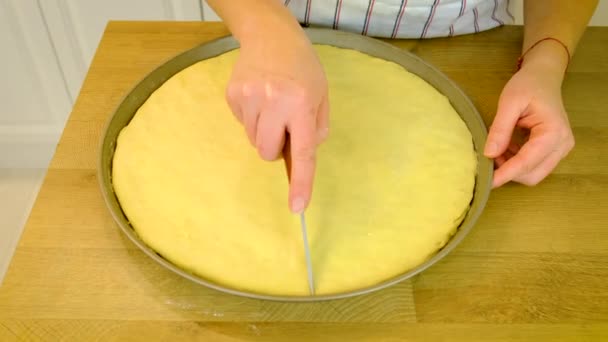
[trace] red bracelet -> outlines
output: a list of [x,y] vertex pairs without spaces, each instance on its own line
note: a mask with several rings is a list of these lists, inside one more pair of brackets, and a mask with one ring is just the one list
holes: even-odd
[[568,58],[567,65],[568,66],[570,62],[571,56],[570,52],[567,46],[560,40],[556,38],[551,37],[547,37],[537,41],[531,46],[518,58],[517,65],[517,70],[520,70],[525,56],[529,51],[535,47],[540,43],[544,41],[551,40],[556,42],[560,44],[566,50]]

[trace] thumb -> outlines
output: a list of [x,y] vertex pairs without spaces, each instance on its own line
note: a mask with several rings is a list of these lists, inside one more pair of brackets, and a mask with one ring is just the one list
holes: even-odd
[[493,158],[500,156],[505,152],[511,140],[512,135],[517,122],[521,115],[525,110],[527,105],[522,101],[523,97],[510,95],[503,92],[499,100],[496,115],[490,129],[484,150],[484,154],[486,157]]

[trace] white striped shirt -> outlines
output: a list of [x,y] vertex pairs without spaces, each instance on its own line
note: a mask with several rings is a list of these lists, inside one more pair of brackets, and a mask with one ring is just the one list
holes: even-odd
[[284,0],[286,5],[302,24],[321,26],[378,37],[395,38],[427,38],[451,36],[474,33],[494,28],[503,24],[513,22],[513,17],[508,9],[508,0]]

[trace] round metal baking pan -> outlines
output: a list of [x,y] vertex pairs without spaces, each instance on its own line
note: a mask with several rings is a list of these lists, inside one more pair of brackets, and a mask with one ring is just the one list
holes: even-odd
[[[347,292],[327,295],[301,296],[276,296],[267,294],[248,292],[224,286],[182,269],[155,252],[142,241],[129,223],[121,208],[113,189],[111,175],[112,162],[118,134],[130,121],[138,109],[157,88],[179,71],[199,61],[219,55],[239,47],[236,40],[229,36],[196,47],[179,55],[160,66],[148,75],[126,95],[107,124],[102,138],[98,170],[99,181],[104,199],[113,217],[123,232],[145,253],[161,265],[190,280],[205,286],[227,293],[260,299],[302,302],[336,299],[360,295],[383,289],[414,276],[436,263],[456,247],[471,230],[484,208],[490,193],[493,170],[493,162],[478,152],[478,165],[473,199],[469,210],[457,231],[443,248],[422,264],[390,279],[373,286]],[[338,47],[352,49],[396,63],[425,80],[446,96],[471,131],[476,151],[483,151],[487,133],[486,128],[476,108],[459,87],[438,70],[413,54],[399,49],[389,44],[370,38],[354,34],[324,29],[309,28],[305,30],[313,43],[332,45]]]

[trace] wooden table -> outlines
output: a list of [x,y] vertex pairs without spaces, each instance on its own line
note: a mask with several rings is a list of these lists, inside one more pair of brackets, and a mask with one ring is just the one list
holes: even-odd
[[[233,341],[245,339],[305,341],[322,340],[349,341],[359,337],[371,340],[549,340],[608,340],[608,56],[608,28],[589,28],[573,60],[564,85],[564,98],[578,144],[573,152],[546,181],[533,188],[510,184],[494,191],[480,222],[455,252],[416,278],[380,292],[350,299],[308,304],[279,303],[242,298],[212,291],[183,279],[153,262],[122,235],[113,222],[102,201],[96,177],[98,146],[103,126],[122,97],[147,73],[179,52],[228,33],[221,24],[199,23],[151,23],[111,22],[105,32],[0,291],[0,341],[23,339],[67,340],[116,339],[197,339],[209,341]],[[501,89],[511,74],[520,49],[522,28],[506,27],[475,35],[448,39],[393,42],[438,66],[469,94],[489,124]]]

